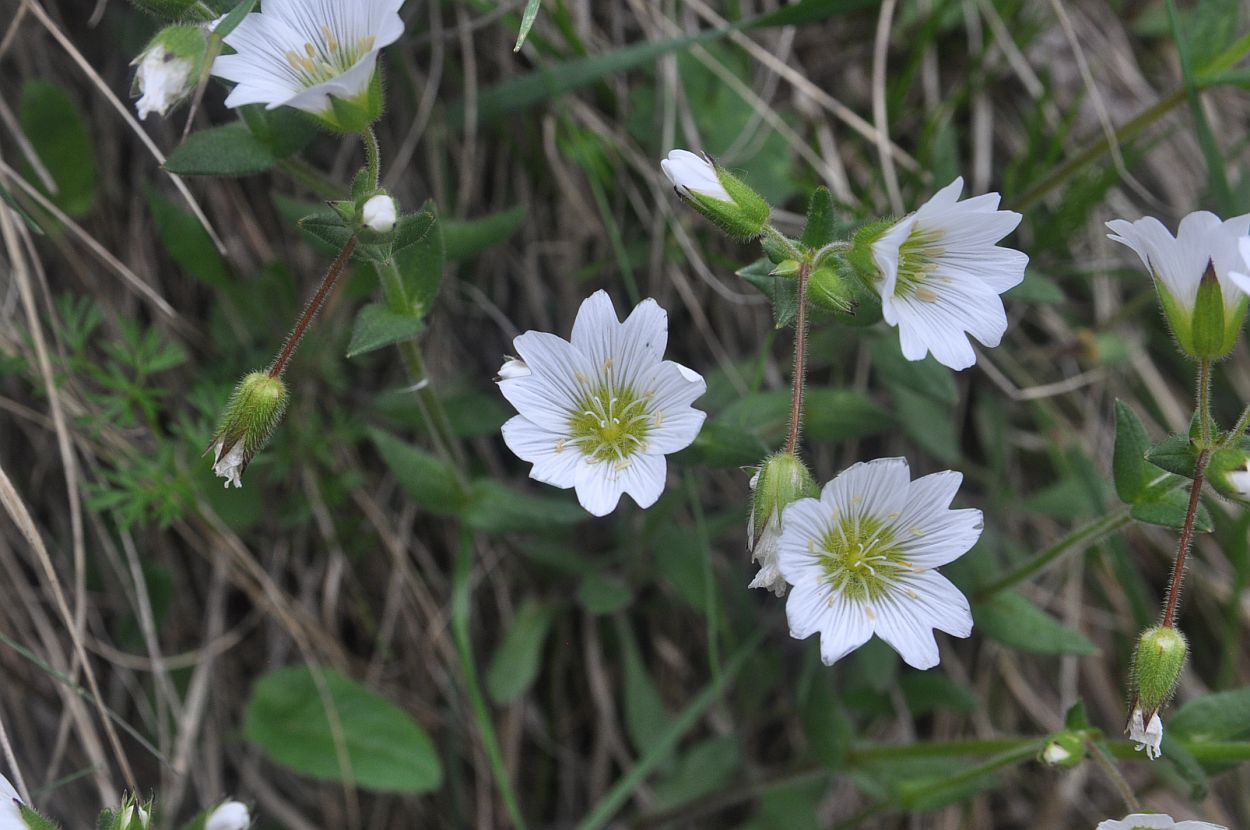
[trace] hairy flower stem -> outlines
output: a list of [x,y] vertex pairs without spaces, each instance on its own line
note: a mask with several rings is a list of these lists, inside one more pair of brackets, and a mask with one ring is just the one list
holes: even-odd
[[1210,449],[1212,445],[1210,402],[1211,376],[1212,363],[1208,358],[1200,361],[1198,378],[1197,399],[1198,417],[1200,421],[1200,449]]
[[267,371],[271,378],[280,377],[303,336],[339,279],[356,246],[356,237],[351,237],[323,278],[316,292],[306,305],[300,318],[286,340],[281,350]]
[[361,133],[366,153],[366,163],[372,189],[378,189],[380,182],[380,148],[375,134],[371,128],[367,128]]
[[798,444],[802,414],[806,367],[807,333],[808,335],[806,290],[810,267],[805,263],[800,266],[797,278],[797,288],[798,292],[795,343],[795,352],[792,379],[792,397],[789,428],[786,450],[791,455],[795,454]]
[[1085,744],[1089,756],[1111,781],[1124,801],[1129,813],[1136,813],[1140,811],[1140,804],[1132,788],[1111,759],[1104,751],[1097,741],[1086,735]]
[[1174,627],[1176,609],[1178,604],[1180,591],[1183,580],[1185,563],[1191,543],[1193,526],[1199,503],[1205,469],[1210,453],[1209,449],[1203,448],[1199,453],[1195,466],[1195,474],[1186,513],[1170,578],[1167,601],[1161,623],[1161,627]]
[[1250,405],[1248,405],[1243,412],[1238,421],[1229,435],[1228,442],[1231,445],[1235,445],[1245,434],[1250,425]]

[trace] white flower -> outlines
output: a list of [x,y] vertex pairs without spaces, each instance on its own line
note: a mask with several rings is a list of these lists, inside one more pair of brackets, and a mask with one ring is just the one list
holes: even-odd
[[19,806],[22,802],[19,795],[9,780],[0,774],[0,830],[27,830],[27,825],[22,816]]
[[1228,483],[1240,498],[1244,500],[1250,501],[1250,463],[1245,468],[1232,471],[1227,474]]
[[1162,753],[1160,748],[1163,734],[1163,727],[1162,722],[1157,712],[1153,714],[1148,723],[1144,725],[1144,715],[1140,707],[1134,707],[1126,730],[1130,740],[1136,744],[1136,750],[1140,752],[1144,749],[1149,759],[1154,760],[1160,757]]
[[1245,294],[1250,294],[1250,274],[1244,272],[1250,270],[1250,237],[1243,236],[1238,239],[1238,250],[1241,260],[1235,263],[1232,267],[1245,270],[1230,270],[1228,276],[1233,285]]
[[881,297],[883,318],[899,330],[902,352],[908,360],[922,360],[929,351],[941,363],[956,370],[971,367],[977,358],[966,333],[988,347],[998,346],[1008,324],[1000,294],[1022,282],[1028,255],[995,244],[1019,225],[1021,214],[998,209],[1000,195],[989,193],[959,202],[964,180],[959,177],[916,210],[892,226],[871,244],[871,255],[877,271],[876,288]]
[[581,304],[569,342],[549,333],[529,331],[516,338],[513,346],[530,371],[498,381],[502,392],[519,413],[503,426],[503,436],[511,451],[532,464],[531,477],[560,488],[575,488],[580,504],[596,517],[613,511],[622,493],[628,493],[640,507],[649,507],[658,499],[666,479],[666,455],[687,447],[698,434],[706,414],[690,406],[707,388],[700,375],[675,362],[662,360],[667,340],[667,313],[652,299],[643,300],[622,324],[606,292],[598,291]]
[[933,627],[958,637],[968,637],[973,625],[968,601],[954,585],[934,569],[965,554],[978,540],[984,524],[979,509],[948,510],[963,475],[947,470],[911,481],[906,459],[893,458],[855,464],[825,485],[819,499],[809,498],[794,502],[784,511],[778,561],[781,573],[793,587],[786,605],[791,635],[799,640],[820,632],[822,661],[829,666],[877,634],[896,650],[911,667],[928,669],[940,662]]
[[1127,816],[1121,820],[1105,820],[1098,825],[1096,830],[1229,830],[1226,827],[1203,821],[1191,820],[1176,822],[1167,814],[1148,814],[1136,813]]
[[393,229],[397,218],[396,205],[393,198],[384,194],[379,194],[367,200],[362,209],[362,222],[372,230],[379,233],[386,233]]
[[135,87],[141,95],[135,105],[139,118],[144,121],[152,111],[163,117],[179,100],[186,95],[193,81],[194,62],[185,58],[181,58],[169,51],[162,44],[156,44],[138,57],[131,65],[137,65]]
[[[778,548],[781,536],[781,526],[780,515],[775,511],[769,514],[763,528],[757,536],[756,529],[757,516],[753,505],[748,526],[748,547],[752,553],[752,560],[760,565],[760,569],[747,587],[752,588],[763,588],[771,591],[778,597],[784,596],[789,586],[779,569],[777,560]],[[761,473],[756,472],[750,481],[750,490],[755,491]]]
[[679,194],[687,198],[694,194],[726,202],[734,201],[722,184],[713,165],[705,158],[687,150],[676,149],[669,152],[668,157],[660,162],[662,170]]
[[206,818],[204,830],[246,830],[250,825],[251,819],[247,806],[237,801],[227,801],[216,808]]
[[224,487],[228,489],[232,484],[237,488],[241,488],[241,474],[244,468],[244,442],[240,440],[233,445],[228,453],[222,454],[223,442],[218,440],[211,450],[215,459],[213,470],[218,477],[225,479]]
[[1072,753],[1057,741],[1053,741],[1046,746],[1043,751],[1041,756],[1043,761],[1049,765],[1056,766],[1062,764],[1067,761],[1072,757]]
[[225,102],[229,107],[262,102],[270,109],[285,105],[322,116],[331,110],[330,96],[351,100],[367,94],[379,51],[400,38],[405,27],[397,11],[404,0],[264,0],[261,13],[250,13],[224,40],[237,53],[217,57],[211,73],[237,83]]
[[506,380],[519,377],[525,377],[531,374],[529,368],[524,361],[512,356],[506,356],[504,363],[498,371],[496,380]]

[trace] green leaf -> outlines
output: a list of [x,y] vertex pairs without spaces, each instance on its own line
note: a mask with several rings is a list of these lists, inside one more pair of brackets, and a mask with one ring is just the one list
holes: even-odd
[[[1135,519],[1142,522],[1178,530],[1183,528],[1188,507],[1189,495],[1187,490],[1175,489],[1166,492],[1155,494],[1134,504],[1129,513]],[[1215,528],[1209,510],[1199,503],[1194,522],[1193,529],[1198,532],[1210,532]]]
[[823,21],[834,16],[868,8],[875,8],[880,4],[880,0],[801,0],[799,2],[786,6],[750,22],[745,28],[755,28],[799,25]]
[[539,674],[543,647],[555,614],[555,608],[534,599],[527,599],[512,620],[503,640],[492,656],[485,678],[487,690],[493,701],[502,704],[511,703],[528,691]]
[[47,81],[31,80],[23,86],[19,115],[22,130],[56,185],[56,193],[49,192],[30,166],[25,166],[26,178],[67,214],[77,217],[90,212],[98,183],[94,147],[85,121],[75,103],[61,87]]
[[904,431],[915,443],[938,459],[949,464],[958,464],[961,459],[959,437],[951,408],[906,387],[896,386],[891,389],[895,405],[895,414]]
[[833,241],[835,233],[835,217],[833,199],[829,189],[820,186],[812,195],[808,209],[805,227],[799,242],[811,249],[819,249]]
[[801,723],[810,749],[819,761],[831,771],[838,772],[843,768],[853,735],[852,725],[844,710],[830,678],[818,672],[810,684],[800,710]]
[[1124,401],[1116,400],[1116,427],[1112,469],[1116,491],[1121,500],[1130,504],[1136,501],[1147,488],[1152,477],[1146,457],[1150,444],[1145,428],[1132,408]]
[[302,111],[289,107],[281,107],[270,110],[258,104],[240,107],[239,111],[243,121],[252,133],[271,153],[275,159],[287,158],[305,149],[317,135],[319,130],[312,118]]
[[468,500],[461,512],[461,518],[474,529],[490,533],[551,533],[585,521],[588,515],[576,502],[566,497],[544,495],[540,496],[522,493],[492,479],[477,479],[472,485]]
[[623,703],[626,732],[635,751],[641,753],[646,752],[671,727],[673,716],[666,707],[644,663],[633,635],[625,625],[621,624],[618,628],[622,641],[622,649],[624,656],[624,676]]
[[466,499],[454,472],[444,461],[426,451],[379,430],[370,430],[369,434],[379,453],[400,484],[418,505],[438,515],[452,515],[463,509]]
[[167,171],[182,176],[243,176],[263,172],[276,164],[278,159],[268,145],[254,135],[242,121],[194,132],[169,155],[164,166]]
[[670,457],[673,463],[681,465],[702,464],[712,467],[725,469],[746,466],[760,462],[769,452],[769,446],[757,436],[734,425],[723,423],[718,419],[706,423],[689,447]]
[[[331,669],[322,670],[325,698],[311,670],[304,665],[278,669],[261,677],[253,688],[244,716],[243,735],[262,748],[272,760],[297,772],[322,780],[343,781],[348,775],[340,766],[335,734],[339,730],[350,767],[350,780],[362,789],[398,793],[418,793],[436,790],[442,783],[442,767],[430,738],[410,715],[382,697]],[[332,707],[333,717],[327,715],[327,706]]]
[[741,764],[741,754],[738,737],[732,734],[707,738],[697,743],[679,757],[674,765],[671,773],[655,784],[655,809],[660,810],[672,809],[719,790],[728,783]]
[[767,258],[763,258],[737,271],[736,275],[753,285],[767,297],[772,305],[776,329],[782,329],[793,324],[797,314],[798,299],[797,280],[793,278],[778,277],[770,274],[774,266]]
[[202,224],[191,214],[172,202],[150,186],[146,192],[149,210],[154,220],[159,238],[174,261],[188,273],[210,287],[227,292],[236,285],[228,268]]
[[920,361],[909,361],[902,355],[897,336],[891,331],[873,339],[871,346],[872,364],[890,388],[902,387],[940,403],[955,404],[958,400],[958,392],[951,370],[939,364],[931,355]]
[[1250,734],[1250,686],[1240,689],[1214,693],[1189,701],[1178,709],[1168,720],[1168,730],[1193,742],[1204,742],[1236,740]]
[[426,240],[428,236],[438,226],[438,220],[436,212],[431,201],[427,201],[418,212],[400,216],[395,227],[391,249],[393,253],[398,253],[411,246]]
[[518,36],[513,51],[515,52],[520,51],[534,23],[541,4],[541,0],[528,0],[519,29]]
[[509,238],[521,225],[528,213],[522,205],[507,210],[476,219],[463,221],[442,220],[442,227],[446,259],[453,262],[467,259]]
[[601,615],[614,613],[628,606],[633,601],[633,594],[628,585],[619,577],[592,572],[586,575],[579,586],[576,596],[580,605],[592,614]]
[[973,607],[974,622],[986,636],[1019,650],[1042,654],[1062,654],[1093,655],[1098,653],[1097,647],[1084,635],[1065,626],[1018,593],[1008,591],[986,602]]
[[891,428],[895,422],[892,414],[852,389],[839,389],[819,388],[809,390],[804,401],[804,432],[811,440],[833,444],[882,432]]
[[1147,459],[1150,463],[1169,472],[1193,479],[1198,453],[1190,437],[1184,434],[1173,434],[1148,450]]
[[362,308],[356,318],[346,356],[350,358],[373,351],[400,341],[412,339],[425,329],[420,317],[401,314],[393,311],[381,304],[369,304]]
[[394,258],[404,283],[406,294],[416,315],[423,316],[431,309],[442,284],[445,266],[444,246],[440,223],[431,206],[427,205],[417,216],[421,223],[429,222],[419,236],[415,236],[418,229],[416,221],[409,235],[402,240],[397,234]]
[[979,706],[980,701],[974,692],[945,674],[932,672],[906,672],[899,682],[911,713],[917,716],[929,713],[939,709],[945,709],[963,714],[973,713]]

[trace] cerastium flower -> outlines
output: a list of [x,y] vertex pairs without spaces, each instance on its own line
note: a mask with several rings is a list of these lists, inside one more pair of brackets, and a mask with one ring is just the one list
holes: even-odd
[[250,462],[267,442],[274,428],[281,419],[287,403],[287,388],[281,378],[262,371],[254,371],[244,377],[236,387],[227,405],[222,422],[209,447],[214,457],[213,473],[226,480],[224,486],[242,487],[241,476]]
[[878,634],[914,668],[929,669],[940,661],[932,629],[936,628],[957,637],[968,637],[973,626],[968,599],[935,569],[963,555],[976,543],[984,526],[979,509],[949,509],[963,476],[950,470],[911,480],[906,459],[890,458],[855,464],[824,486],[819,498],[799,499],[784,510],[778,560],[780,572],[793,587],[786,604],[791,635],[799,640],[819,632],[823,663],[830,665]]
[[964,180],[958,177],[914,212],[890,226],[879,224],[865,226],[857,235],[849,255],[851,263],[880,296],[884,321],[899,328],[901,350],[908,360],[922,360],[930,352],[941,363],[956,370],[972,367],[977,357],[966,336],[970,334],[986,347],[997,347],[1008,325],[1000,294],[1021,283],[1028,260],[1027,254],[995,244],[1019,226],[1021,214],[998,209],[1000,196],[993,192],[959,202]]
[[163,117],[194,90],[204,62],[208,46],[206,27],[194,25],[175,25],[167,27],[157,34],[131,65],[137,66],[132,93],[139,96],[135,105],[139,119],[146,119],[151,112]]
[[1099,823],[1096,830],[1228,830],[1227,827],[1203,821],[1193,820],[1174,821],[1170,815],[1162,814],[1156,814],[1134,813],[1121,820],[1105,820]]
[[1146,630],[1140,635],[1133,659],[1133,678],[1134,700],[1133,709],[1125,730],[1140,752],[1143,748],[1152,761],[1161,755],[1163,726],[1159,711],[1174,693],[1188,654],[1188,644],[1183,634],[1171,626],[1156,626]]
[[519,413],[503,426],[503,437],[512,451],[533,465],[530,476],[563,489],[575,488],[580,504],[596,517],[614,510],[622,493],[628,493],[640,507],[649,507],[658,499],[666,479],[666,454],[685,448],[696,438],[706,414],[690,405],[706,391],[702,376],[679,364],[662,359],[667,340],[667,313],[652,299],[643,300],[621,323],[606,292],[598,291],[581,304],[569,342],[549,333],[530,331],[515,338],[514,347],[522,362],[511,358],[500,371],[499,388]]
[[398,13],[402,0],[263,0],[260,13],[250,13],[224,40],[236,53],[217,57],[212,69],[214,75],[237,83],[225,101],[229,107],[262,102],[269,108],[288,106],[308,112],[335,130],[358,133],[380,115],[382,103],[375,67],[379,50],[400,38],[405,27]]

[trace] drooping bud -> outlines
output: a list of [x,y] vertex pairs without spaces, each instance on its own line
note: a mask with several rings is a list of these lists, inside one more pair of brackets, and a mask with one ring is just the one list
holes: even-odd
[[822,267],[817,269],[810,275],[808,285],[808,298],[817,305],[831,311],[843,313],[851,312],[855,305],[854,293],[843,278],[831,267]]
[[204,821],[203,830],[247,830],[251,823],[250,813],[246,805],[237,801],[227,801],[208,813]]
[[661,163],[662,170],[677,192],[685,201],[732,237],[745,241],[756,238],[763,232],[772,210],[766,200],[738,178],[710,159],[685,150],[672,150]]
[[144,120],[152,112],[164,116],[194,91],[203,68],[208,48],[208,36],[204,27],[195,25],[173,25],[165,28],[153,38],[132,64],[137,67],[131,95],[137,95],[136,108],[139,118]]
[[287,403],[287,388],[282,379],[261,371],[255,371],[244,377],[236,387],[228,403],[220,426],[209,449],[214,455],[214,473],[225,480],[225,486],[241,487],[240,477],[257,453],[263,448],[274,428],[281,419]]
[[1207,479],[1221,495],[1243,503],[1250,503],[1250,453],[1238,448],[1226,448],[1213,451],[1206,470]]
[[1173,627],[1153,627],[1143,632],[1139,638],[1134,657],[1134,689],[1137,705],[1146,713],[1153,714],[1170,698],[1176,686],[1187,657],[1187,643],[1183,634]]
[[1085,751],[1084,742],[1081,736],[1075,732],[1066,730],[1053,734],[1039,755],[1039,760],[1047,765],[1055,767],[1068,768],[1078,765],[1085,758]]
[[769,589],[777,596],[783,596],[789,585],[779,571],[777,560],[778,546],[781,535],[781,518],[785,508],[793,502],[803,498],[816,497],[819,493],[818,485],[804,463],[795,454],[782,452],[769,457],[760,467],[749,482],[753,492],[752,507],[748,529],[748,546],[752,554],[752,560],[760,565],[760,569],[748,587]]

